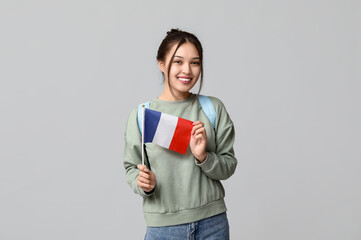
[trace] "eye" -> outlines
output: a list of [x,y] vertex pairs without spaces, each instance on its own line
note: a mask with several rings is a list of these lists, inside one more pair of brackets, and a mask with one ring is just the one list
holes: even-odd
[[179,60],[176,60],[173,62],[178,64],[182,62]]
[[200,62],[192,62],[192,64],[196,65],[200,65]]

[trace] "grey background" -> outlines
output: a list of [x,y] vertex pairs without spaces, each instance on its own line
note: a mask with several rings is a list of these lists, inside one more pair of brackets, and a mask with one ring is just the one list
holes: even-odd
[[239,163],[235,175],[224,182],[232,239],[263,240],[346,239],[361,240],[361,105],[361,46],[361,1],[280,1],[253,0],[243,1],[89,1],[0,0],[0,161],[0,239],[8,240],[23,239],[142,239],[145,232],[141,198],[133,193],[125,181],[125,172],[122,165],[123,135],[129,111],[139,103],[160,95],[163,86],[155,58],[157,49],[166,32],[173,26],[195,33],[203,43],[205,59],[205,82],[203,94],[219,97],[225,104],[236,126],[236,138],[235,148]]

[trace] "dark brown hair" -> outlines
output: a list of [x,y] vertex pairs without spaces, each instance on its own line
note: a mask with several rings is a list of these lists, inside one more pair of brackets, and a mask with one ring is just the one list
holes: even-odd
[[[167,79],[169,79],[169,74],[170,70],[175,54],[179,47],[185,43],[192,43],[196,48],[198,52],[200,60],[200,65],[201,69],[200,74],[200,86],[196,98],[197,99],[200,93],[203,83],[203,49],[201,44],[197,37],[195,35],[188,32],[177,29],[170,29],[172,30],[168,31],[166,36],[163,40],[158,49],[157,58],[158,61],[162,61],[165,62],[166,55],[174,44],[177,44],[177,46],[168,64]],[[173,96],[172,88],[170,84],[170,81],[168,81],[169,88]],[[165,77],[163,73],[162,73],[164,78]]]

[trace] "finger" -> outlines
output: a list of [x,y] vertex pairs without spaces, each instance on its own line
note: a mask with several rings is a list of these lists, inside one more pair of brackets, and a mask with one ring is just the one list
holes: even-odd
[[152,190],[152,189],[155,187],[149,184],[143,183],[139,181],[137,181],[138,186],[140,186],[143,190],[148,192]]
[[143,178],[138,176],[137,181],[138,185],[145,187],[149,187],[151,184],[152,183],[148,182]]
[[145,178],[141,176],[138,176],[138,181],[139,181],[146,184],[150,184],[152,182],[150,180]]
[[195,133],[204,132],[205,130],[205,128],[204,127],[200,127],[196,129],[195,128]]
[[149,170],[145,165],[139,164],[137,166],[138,169],[144,172],[149,172]]
[[147,173],[140,171],[138,175],[146,179],[150,179],[150,175]]
[[196,130],[195,131],[193,135],[196,135],[203,134],[201,135],[206,136],[206,132],[205,128],[201,127],[203,128],[200,128]]
[[192,129],[195,130],[199,129],[200,128],[204,127],[204,125],[198,124],[199,125],[194,125]]
[[197,125],[200,124],[204,126],[204,123],[200,121],[197,121],[193,123],[193,125]]
[[204,125],[202,124],[197,124],[199,125],[195,125],[192,129],[192,134],[194,134],[194,132],[201,128],[204,128]]
[[196,142],[202,141],[206,141],[206,138],[201,134],[197,135],[194,135],[193,137],[195,141],[196,139]]
[[203,142],[207,143],[205,142],[207,142],[207,138],[201,134],[197,135],[192,136],[192,138],[194,142],[194,143],[199,144]]
[[147,188],[151,190],[152,189],[155,187],[155,183],[149,182],[150,183],[143,182],[139,179],[137,179],[137,183],[140,187],[145,188]]
[[192,128],[197,127],[195,128],[200,127],[204,127],[204,123],[203,123],[199,121],[195,122],[193,124],[194,127]]

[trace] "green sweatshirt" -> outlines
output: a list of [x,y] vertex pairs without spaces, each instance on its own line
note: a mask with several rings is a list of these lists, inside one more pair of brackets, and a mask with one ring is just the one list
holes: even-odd
[[137,107],[131,111],[127,124],[125,135],[124,164],[127,181],[135,193],[143,196],[143,211],[147,226],[153,227],[183,224],[196,221],[222,213],[227,210],[223,199],[225,195],[223,186],[220,181],[228,178],[234,173],[237,163],[234,153],[233,146],[235,136],[234,125],[223,104],[220,100],[214,97],[210,98],[217,114],[215,130],[204,113],[198,101],[193,102],[196,95],[192,94],[189,98],[179,101],[165,101],[157,98],[150,101],[150,109],[187,119],[193,121],[202,121],[205,126],[207,137],[207,159],[202,163],[198,163],[188,147],[185,155],[175,152],[152,143],[146,143],[146,149],[151,169],[155,174],[157,181],[156,189],[149,194],[145,193],[137,184],[137,178],[139,171],[136,166],[141,163],[141,134],[138,127],[137,118]]

